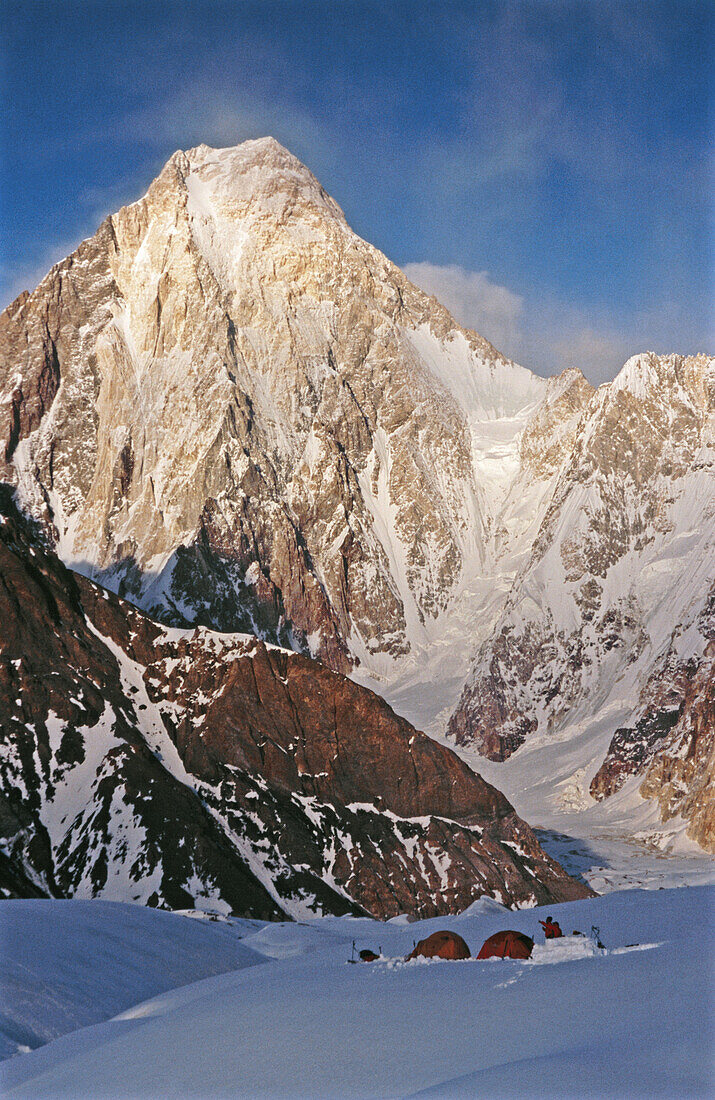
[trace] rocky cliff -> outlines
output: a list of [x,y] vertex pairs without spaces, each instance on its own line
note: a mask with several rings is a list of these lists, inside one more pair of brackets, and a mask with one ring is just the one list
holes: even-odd
[[530,829],[504,798],[454,755],[396,716],[382,699],[312,660],[246,636],[162,627],[83,577],[71,574],[6,502],[0,527],[0,617],[4,624],[0,646],[0,882],[4,892],[111,898],[177,908],[211,907],[265,918],[321,912],[367,912],[383,918],[402,912],[429,915],[459,910],[484,893],[513,906],[583,896],[586,891],[543,852]]
[[711,642],[707,657],[685,688],[679,717],[672,730],[651,754],[640,790],[642,797],[657,800],[663,823],[677,816],[688,821],[687,834],[709,852],[715,853],[715,648]]
[[715,852],[715,587],[690,636],[694,651],[685,657],[680,631],[676,631],[673,641],[644,686],[631,725],[616,729],[605,758],[590,784],[590,791],[594,798],[601,800],[615,793],[633,776],[640,781],[640,794],[658,803],[663,824],[678,816],[688,822],[686,833],[707,851]]

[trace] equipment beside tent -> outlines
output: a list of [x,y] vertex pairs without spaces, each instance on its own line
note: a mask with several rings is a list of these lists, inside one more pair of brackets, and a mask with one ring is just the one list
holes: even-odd
[[534,941],[526,935],[512,930],[505,930],[494,934],[485,941],[476,959],[499,958],[527,959],[531,957]]
[[408,961],[417,957],[438,958],[453,960],[471,959],[470,949],[462,937],[452,931],[437,931],[425,939],[418,942],[411,953],[407,957]]
[[373,951],[369,949],[364,949],[359,952],[360,961],[365,962],[370,962],[378,960],[380,956]]

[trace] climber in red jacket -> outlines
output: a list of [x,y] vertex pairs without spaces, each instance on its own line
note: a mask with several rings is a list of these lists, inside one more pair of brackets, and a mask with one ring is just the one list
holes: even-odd
[[562,937],[563,933],[558,923],[553,921],[551,916],[548,916],[546,921],[539,921],[543,928],[546,939]]

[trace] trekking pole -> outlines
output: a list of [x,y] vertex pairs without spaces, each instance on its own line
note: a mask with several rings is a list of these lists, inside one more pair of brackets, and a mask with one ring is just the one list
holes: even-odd
[[351,961],[355,963],[355,940],[353,940],[352,943],[352,952]]

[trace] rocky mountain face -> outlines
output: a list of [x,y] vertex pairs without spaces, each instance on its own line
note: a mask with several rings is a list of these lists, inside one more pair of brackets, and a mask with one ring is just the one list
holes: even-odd
[[225,150],[195,149],[174,154],[144,198],[107,219],[95,235],[0,315],[0,473],[67,565],[125,597],[165,625],[245,632],[302,653],[379,691],[399,712],[430,733],[449,731],[458,745],[504,760],[528,739],[561,738],[573,727],[615,714],[603,776],[591,745],[581,762],[595,798],[607,796],[615,781],[664,748],[664,718],[648,718],[646,684],[654,690],[659,669],[681,669],[683,698],[702,671],[708,636],[703,617],[712,577],[715,519],[712,461],[714,362],[705,356],[636,356],[613,382],[594,391],[577,369],[546,381],[514,365],[477,334],[465,330],[377,250],[357,237],[313,175],[276,142],[268,138]]
[[709,852],[715,853],[715,712],[715,649],[711,641],[705,661],[687,684],[678,720],[670,733],[651,753],[640,790],[643,797],[657,801],[664,823],[677,816],[688,821],[688,835]]
[[490,505],[474,469],[470,434],[474,419],[508,416],[538,401],[547,383],[502,358],[485,340],[460,328],[440,305],[413,286],[381,253],[352,234],[340,210],[306,168],[270,138],[218,152],[204,146],[173,156],[143,199],[111,217],[31,294],[15,301],[0,320],[2,402],[0,406],[1,476],[16,486],[24,506],[47,526],[63,559],[171,624],[203,623],[225,630],[245,630],[310,653],[342,672],[369,655],[404,656],[422,625],[446,608],[466,560],[482,556]]
[[[483,642],[449,730],[459,743],[474,744],[490,759],[505,759],[529,737],[554,738],[567,726],[621,703],[631,712],[627,724],[616,729],[605,760],[591,780],[590,793],[599,800],[617,791],[629,776],[647,773],[651,777],[640,789],[648,798],[657,796],[658,759],[677,744],[691,762],[681,774],[683,813],[689,818],[705,788],[713,798],[710,762],[714,727],[706,704],[713,676],[712,646],[715,627],[711,587],[715,545],[715,480],[713,476],[713,431],[715,399],[714,361],[704,356],[644,356],[631,359],[614,382],[600,388],[586,403],[575,439],[562,465],[526,566],[520,571],[490,637]],[[715,835],[693,819],[690,834],[713,847]],[[697,730],[697,749],[685,750],[686,730]],[[692,704],[703,718],[690,717]]]
[[0,648],[0,884],[4,894],[104,897],[175,908],[208,907],[266,918],[315,912],[430,915],[462,909],[483,893],[515,906],[578,897],[588,892],[550,859],[504,797],[450,751],[414,729],[377,696],[310,659],[264,644],[254,637],[161,627],[125,602],[65,568],[5,500],[0,527],[0,616],[4,624]]
[[688,822],[687,834],[707,851],[715,852],[715,586],[697,624],[705,643],[703,650],[684,658],[678,655],[678,646],[671,645],[645,684],[631,725],[616,729],[605,759],[589,785],[592,796],[599,800],[614,794],[632,777],[639,779],[641,796],[658,802],[663,822],[680,817]]

